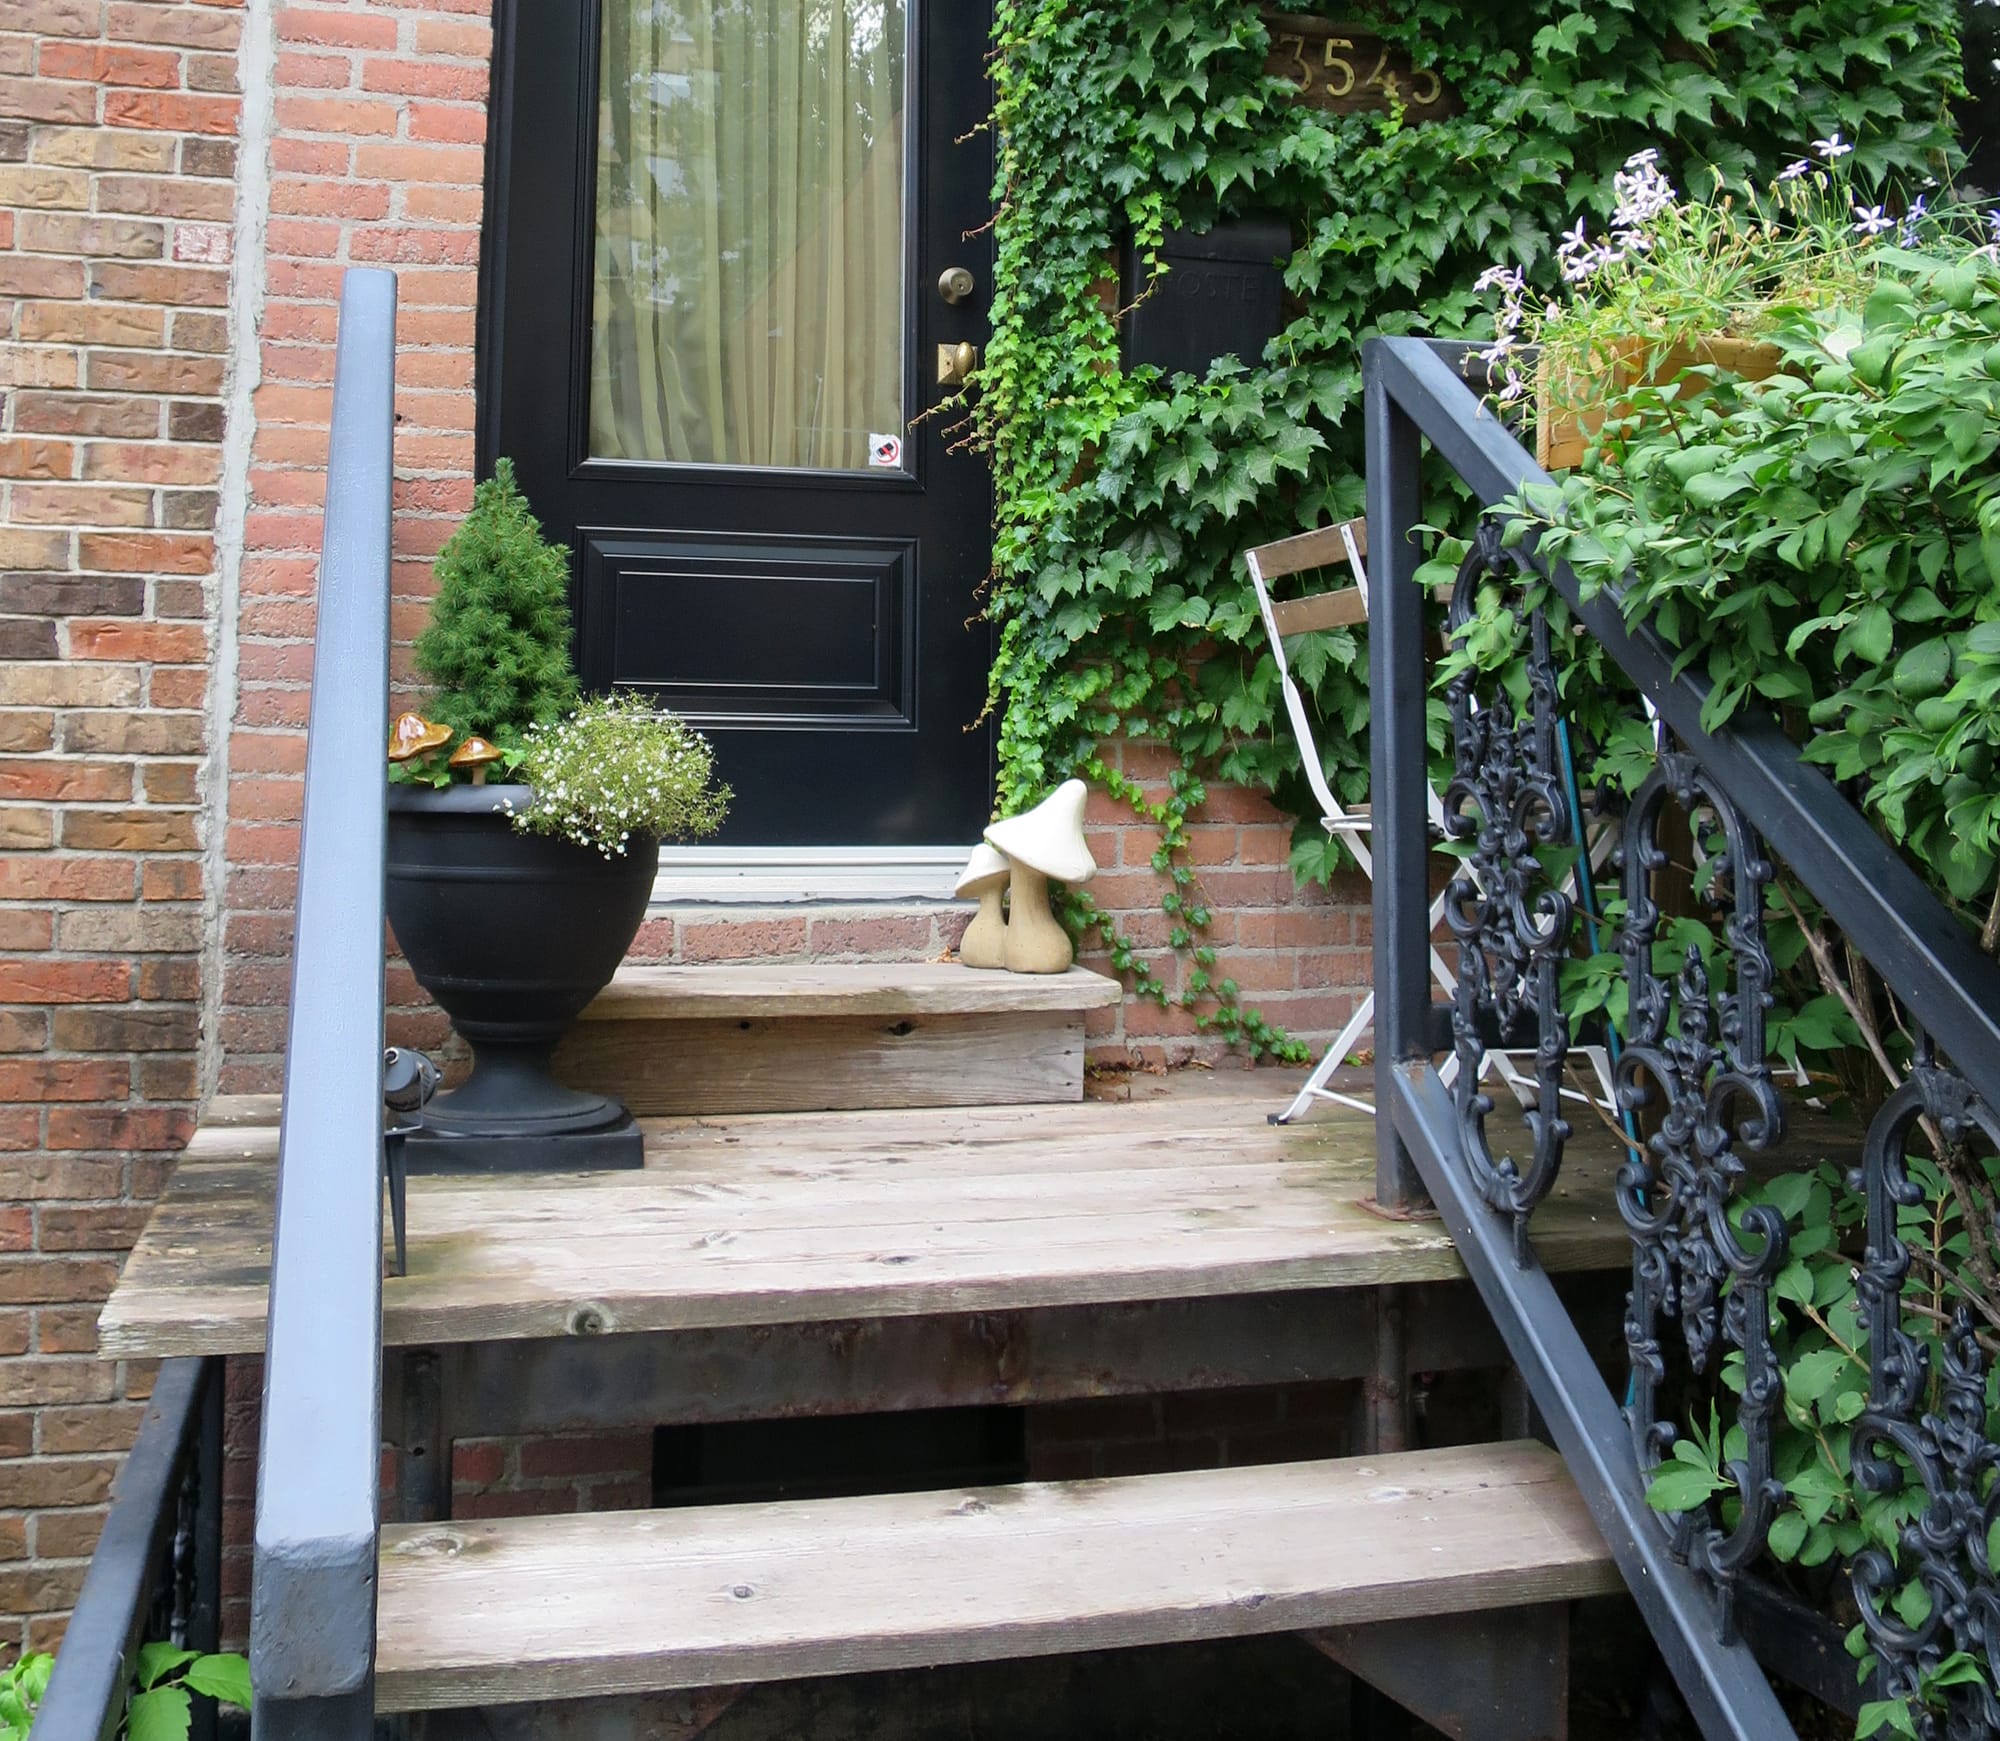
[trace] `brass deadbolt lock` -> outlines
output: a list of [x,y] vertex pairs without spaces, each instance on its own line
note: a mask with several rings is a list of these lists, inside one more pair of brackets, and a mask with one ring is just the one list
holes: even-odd
[[939,344],[937,348],[937,381],[940,386],[960,386],[966,383],[979,363],[979,349],[968,341],[955,344]]
[[967,299],[975,288],[975,278],[970,270],[962,266],[953,266],[946,269],[938,279],[938,292],[946,303],[955,305]]

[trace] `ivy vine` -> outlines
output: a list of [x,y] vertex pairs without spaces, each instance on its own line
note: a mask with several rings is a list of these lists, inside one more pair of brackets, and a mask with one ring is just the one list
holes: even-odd
[[[1488,264],[1518,261],[1540,283],[1552,280],[1551,239],[1586,211],[1599,219],[1613,169],[1636,149],[1673,139],[1677,159],[1740,174],[1789,160],[1803,140],[1837,131],[1859,142],[1858,168],[1869,177],[1915,176],[1949,138],[1947,103],[1959,80],[1956,0],[1519,0],[1409,0],[1366,26],[1455,89],[1461,112],[1419,124],[1399,109],[1341,117],[1300,105],[1265,69],[1268,32],[1251,0],[998,0],[993,64],[999,149],[993,336],[970,403],[971,438],[991,453],[998,509],[989,612],[1000,627],[990,700],[1000,716],[1000,809],[1023,808],[1061,779],[1081,774],[1159,829],[1171,943],[1188,965],[1174,987],[1082,890],[1066,915],[1078,934],[1098,933],[1138,994],[1181,1007],[1255,1057],[1299,1050],[1216,976],[1208,907],[1186,853],[1187,825],[1214,777],[1265,792],[1296,818],[1291,867],[1302,882],[1324,882],[1342,856],[1315,820],[1239,553],[1249,546],[1363,509],[1360,343],[1377,332],[1460,335],[1491,330],[1471,283]],[[1120,363],[1116,254],[1156,267],[1165,231],[1255,212],[1289,218],[1296,246],[1285,271],[1289,324],[1261,359],[1223,359],[1202,378]],[[1328,782],[1346,802],[1367,793],[1366,636],[1337,628],[1302,638],[1293,663],[1321,721]],[[1121,737],[1164,744],[1179,765],[1162,796],[1121,775],[1108,752]]]

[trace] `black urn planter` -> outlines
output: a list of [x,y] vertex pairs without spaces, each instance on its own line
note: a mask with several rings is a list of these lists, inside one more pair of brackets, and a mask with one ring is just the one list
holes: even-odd
[[616,1099],[562,1087],[548,1072],[553,1048],[617,969],[642,920],[658,860],[651,842],[634,839],[626,856],[612,857],[558,838],[516,832],[501,805],[526,806],[527,786],[459,786],[436,789],[391,785],[388,798],[387,911],[395,936],[419,983],[441,1005],[474,1052],[473,1071],[463,1086],[434,1098],[405,1148],[411,1173],[590,1169],[641,1165],[641,1132]]

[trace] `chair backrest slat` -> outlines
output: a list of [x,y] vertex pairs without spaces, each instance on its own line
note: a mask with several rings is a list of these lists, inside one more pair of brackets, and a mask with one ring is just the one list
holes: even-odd
[[1365,596],[1359,587],[1347,587],[1288,601],[1273,601],[1271,618],[1282,636],[1362,624],[1367,620],[1368,610]]
[[1318,528],[1257,547],[1244,554],[1255,561],[1258,573],[1267,580],[1346,562],[1349,554],[1344,533],[1351,534],[1358,555],[1367,556],[1367,532],[1365,519],[1356,519],[1343,526],[1339,524]]

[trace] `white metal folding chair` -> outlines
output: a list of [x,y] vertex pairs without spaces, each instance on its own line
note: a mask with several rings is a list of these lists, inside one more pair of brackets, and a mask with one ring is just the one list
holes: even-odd
[[[1283,696],[1311,791],[1320,808],[1323,827],[1346,846],[1372,882],[1371,817],[1367,805],[1344,806],[1327,783],[1310,716],[1289,666],[1284,645],[1286,636],[1364,624],[1368,618],[1365,521],[1357,519],[1285,538],[1243,553],[1280,676]],[[1371,989],[1285,1111],[1273,1122],[1289,1123],[1318,1099],[1373,1114],[1373,1101],[1326,1085],[1372,1024],[1375,1000]],[[1268,583],[1281,578],[1343,565],[1351,572],[1355,583],[1275,602]],[[1491,1068],[1518,1098],[1532,1100],[1537,1092],[1533,1078],[1522,1074],[1505,1051],[1494,1051],[1482,1058],[1481,1075]],[[1602,1047],[1581,1048],[1598,1079],[1604,1108],[1614,1107],[1609,1059]],[[1433,978],[1449,998],[1455,996],[1458,982],[1434,943],[1429,951]],[[1445,812],[1435,787],[1426,789],[1430,821],[1442,832]],[[1434,936],[1443,919],[1446,897],[1441,893],[1431,904],[1428,930]],[[1448,1083],[1456,1073],[1455,1058],[1443,1070]],[[1567,1097],[1590,1099],[1576,1090],[1564,1090]]]

